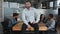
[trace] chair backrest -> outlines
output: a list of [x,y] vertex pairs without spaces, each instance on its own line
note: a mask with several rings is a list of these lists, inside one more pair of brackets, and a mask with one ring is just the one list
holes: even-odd
[[3,28],[7,29],[8,28],[9,20],[8,18],[4,18],[4,21],[2,22],[1,23],[3,27]]
[[57,28],[57,24],[58,22],[55,23],[55,28]]

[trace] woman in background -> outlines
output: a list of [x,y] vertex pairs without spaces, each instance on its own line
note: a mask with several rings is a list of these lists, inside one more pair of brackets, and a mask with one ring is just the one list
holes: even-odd
[[45,23],[45,15],[43,14],[40,15],[40,19],[39,24],[41,22]]
[[[44,23],[45,25],[45,16],[46,15],[42,14],[40,16],[39,26],[43,26]],[[43,34],[42,30],[41,32],[40,30],[40,34]],[[44,33],[46,34],[45,31]]]

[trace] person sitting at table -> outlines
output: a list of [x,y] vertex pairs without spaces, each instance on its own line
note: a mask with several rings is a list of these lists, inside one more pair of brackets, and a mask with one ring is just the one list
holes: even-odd
[[39,24],[41,22],[45,23],[45,16],[46,15],[42,14],[40,16]]
[[11,31],[11,28],[20,21],[17,21],[18,15],[20,14],[16,13],[13,13],[13,17],[11,18],[10,19],[8,27]]
[[55,29],[55,20],[52,18],[54,17],[53,14],[49,14],[48,19],[46,24],[48,28],[49,31],[54,31]]
[[[45,20],[45,15],[43,14],[40,15],[39,25],[41,26],[42,23],[45,23],[46,19]],[[43,34],[43,32],[41,31],[38,33]]]

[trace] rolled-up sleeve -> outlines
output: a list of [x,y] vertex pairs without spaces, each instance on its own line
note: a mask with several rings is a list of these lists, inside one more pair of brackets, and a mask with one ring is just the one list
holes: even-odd
[[38,11],[36,8],[35,11],[36,23],[38,23],[40,19],[40,13],[37,13]]
[[36,23],[38,23],[40,19],[40,15],[37,14]]
[[10,28],[11,27],[15,24],[19,22],[17,21],[12,20],[14,19],[10,19],[8,27]]
[[24,22],[27,26],[28,24],[28,23],[25,17],[25,12],[23,10],[22,15],[23,24]]
[[55,27],[55,21],[53,20],[51,21],[52,23],[48,29],[51,29]]

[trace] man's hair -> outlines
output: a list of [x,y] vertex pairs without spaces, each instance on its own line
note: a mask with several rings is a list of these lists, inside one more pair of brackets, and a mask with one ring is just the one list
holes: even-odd
[[24,3],[29,2],[31,5],[31,1],[29,0],[28,0]]
[[53,18],[53,14],[49,14],[50,17]]
[[16,13],[13,13],[13,16],[18,16],[20,14]]

